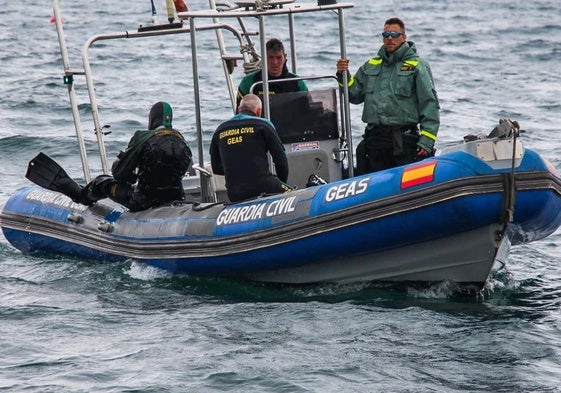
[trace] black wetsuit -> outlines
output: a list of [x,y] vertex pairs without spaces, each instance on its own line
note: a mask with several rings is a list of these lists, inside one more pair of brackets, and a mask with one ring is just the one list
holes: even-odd
[[161,126],[155,130],[145,131],[136,131],[131,139],[125,152],[120,152],[112,168],[113,177],[106,175],[100,175],[86,186],[84,192],[84,203],[89,204],[103,198],[108,197],[134,211],[138,211],[183,199],[185,195],[182,183],[182,179],[191,164],[192,153],[182,135],[174,129]]
[[[218,127],[213,136],[210,148],[211,162],[213,172],[225,176],[228,197],[232,203],[258,196],[264,193],[268,194],[288,192],[293,189],[284,183],[288,177],[288,163],[284,148],[273,125],[269,120],[257,117],[247,111],[235,116]],[[272,155],[277,177],[270,172],[267,151]]]

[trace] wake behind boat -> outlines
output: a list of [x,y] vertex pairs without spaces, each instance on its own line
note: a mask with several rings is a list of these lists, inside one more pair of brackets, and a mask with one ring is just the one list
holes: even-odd
[[[197,58],[197,34],[227,30],[239,39],[240,55],[231,55],[219,33],[215,35],[233,108],[236,100],[230,73],[235,61],[251,63],[266,56],[252,52],[244,18],[258,18],[261,47],[265,47],[267,17],[286,16],[291,27],[297,18],[328,11],[338,17],[341,58],[345,57],[343,13],[353,4],[320,1],[316,4],[272,0],[268,2],[240,2],[219,10],[212,0],[210,10],[179,12],[179,17],[190,22],[188,28],[180,24],[92,37],[85,45],[104,39],[137,38],[156,35],[189,34],[191,44],[198,151],[197,174],[185,179],[187,200],[134,213],[106,198],[90,207],[74,203],[70,197],[80,188],[54,161],[42,153],[30,162],[27,177],[41,186],[24,187],[8,200],[0,216],[4,237],[23,253],[38,251],[109,262],[132,259],[176,273],[233,277],[268,282],[299,284],[325,282],[385,281],[450,281],[482,287],[493,268],[507,262],[510,245],[526,243],[547,237],[561,225],[561,181],[556,170],[537,153],[524,147],[518,124],[505,118],[490,135],[476,135],[440,152],[438,156],[409,165],[360,176],[353,176],[352,141],[347,91],[339,88],[333,76],[304,76],[300,78],[332,81],[334,87],[316,91],[278,94],[269,100],[265,72],[264,95],[265,114],[275,123],[288,154],[290,173],[289,182],[300,189],[287,194],[271,195],[233,204],[226,200],[222,178],[211,172],[205,158]],[[83,73],[87,80],[103,169],[108,167],[87,51],[83,52],[84,72],[73,72],[68,64],[57,0],[54,8],[72,109],[77,108],[71,78]],[[90,178],[79,119],[75,126],[86,179]],[[311,175],[323,178],[328,183],[305,187]],[[240,22],[240,28],[220,20]],[[292,44],[298,38],[290,28]],[[283,113],[294,114],[289,119]]]

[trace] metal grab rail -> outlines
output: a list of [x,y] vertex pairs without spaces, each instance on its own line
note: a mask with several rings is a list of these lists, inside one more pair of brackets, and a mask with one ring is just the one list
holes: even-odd
[[[260,9],[256,6],[251,9],[256,3],[251,1],[237,1],[239,8],[200,10],[177,13],[180,19],[189,19],[191,27],[195,27],[195,19],[202,18],[211,18],[216,21],[220,18],[233,18],[240,19],[245,17],[258,19],[261,50],[262,71],[267,69],[265,16],[287,15],[290,33],[292,69],[296,73],[296,66],[294,19],[294,15],[311,12],[322,11],[332,11],[338,14],[340,58],[346,58],[346,50],[344,20],[344,9],[355,7],[352,3],[316,4],[307,3],[299,4],[289,0],[272,0],[270,4],[278,4],[278,7]],[[343,135],[347,142],[348,150],[352,152],[352,140],[347,78],[344,78],[342,100],[341,104]],[[263,92],[263,113],[266,118],[270,118],[270,108],[267,72],[262,72]],[[353,176],[354,161],[352,154],[348,154],[349,176]],[[191,31],[192,43],[196,43],[195,31]],[[193,56],[194,67],[196,67],[196,56]],[[243,8],[246,2],[247,6]]]
[[[179,18],[189,20],[189,27],[183,27],[183,23],[172,23],[168,25],[157,26],[119,33],[96,35],[88,39],[82,48],[83,70],[74,70],[70,67],[60,12],[59,0],[53,0],[53,7],[60,48],[64,66],[64,79],[67,84],[85,180],[90,181],[91,177],[83,133],[73,81],[74,75],[85,75],[94,125],[103,173],[110,173],[104,141],[105,129],[101,124],[90,63],[89,50],[94,43],[101,40],[139,38],[144,37],[190,33],[191,43],[196,124],[199,161],[199,166],[204,166],[203,140],[201,119],[200,96],[197,53],[196,31],[215,30],[233,107],[235,108],[235,91],[225,63],[232,60],[232,56],[226,56],[221,31],[226,30],[231,32],[240,43],[241,55],[245,61],[250,61],[250,52],[246,50],[251,43],[242,21],[242,17],[257,17],[259,21],[259,33],[261,41],[261,52],[262,68],[266,70],[265,17],[271,15],[287,15],[289,19],[291,49],[294,71],[296,67],[294,20],[294,14],[325,10],[337,12],[339,19],[341,57],[345,57],[343,9],[353,7],[351,3],[322,5],[309,4],[292,4],[278,8],[259,10],[244,10],[239,8],[224,10],[218,10],[211,0],[212,9],[203,11],[190,11],[177,13]],[[351,142],[348,95],[346,93],[341,104],[343,132],[346,141]],[[263,77],[264,87],[264,116],[269,117],[268,77],[265,72]],[[218,22],[218,18],[235,17],[242,26],[242,32],[230,25]],[[195,26],[195,19],[200,18],[212,18],[213,24]],[[204,196],[208,187],[203,176],[200,177]],[[349,168],[352,176],[352,155],[349,154]],[[287,0],[277,0],[281,3],[292,3]],[[301,78],[303,79],[320,78],[325,76]]]
[[[116,39],[127,39],[166,35],[182,34],[191,33],[191,28],[182,27],[180,28],[175,28],[156,30],[149,30],[118,33],[103,34],[95,35],[89,38],[83,46],[82,53],[82,57],[88,92],[90,100],[94,126],[94,131],[96,135],[101,159],[102,169],[105,174],[109,173],[109,165],[107,161],[105,146],[103,139],[103,126],[101,125],[93,81],[93,79],[89,56],[89,50],[94,43],[98,41]],[[219,23],[196,27],[200,31],[225,29],[233,33],[241,42],[242,38],[240,33],[230,25]],[[198,96],[198,89],[196,93]]]
[[[78,102],[74,86],[74,75],[84,75],[86,82],[91,108],[95,133],[97,141],[103,174],[110,172],[104,140],[105,128],[101,123],[93,79],[93,75],[90,63],[89,50],[95,42],[104,40],[137,38],[190,33],[192,27],[183,27],[183,23],[177,23],[146,27],[141,27],[136,31],[127,31],[120,33],[99,34],[91,37],[85,42],[82,48],[82,57],[83,69],[71,69],[69,59],[63,27],[59,0],[53,0],[53,8],[61,55],[64,68],[64,82],[68,87],[68,92],[76,135],[79,147],[84,177],[88,183],[91,179],[91,175],[85,143],[83,128],[78,108]],[[230,31],[240,42],[240,47],[243,47],[243,36],[235,27],[222,23],[214,23],[196,27],[196,31],[213,30],[219,31],[224,30]],[[228,86],[232,100],[235,100],[235,91],[230,79]],[[249,61],[249,54],[241,53],[240,58],[244,59]],[[194,92],[198,96],[198,89]],[[223,64],[227,59],[223,58]],[[224,52],[220,52],[223,57]]]
[[88,183],[90,180],[90,172],[87,158],[87,154],[83,134],[83,129],[81,124],[77,101],[76,94],[74,89],[73,78],[74,75],[80,75],[84,74],[84,70],[72,70],[69,63],[69,59],[65,36],[62,26],[62,18],[60,14],[60,7],[59,0],[53,0],[53,10],[55,19],[55,23],[64,70],[64,82],[67,86],[76,134],[78,141],[84,176]]

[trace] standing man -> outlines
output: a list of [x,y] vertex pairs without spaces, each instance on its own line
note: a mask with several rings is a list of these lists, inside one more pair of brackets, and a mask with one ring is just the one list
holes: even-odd
[[[246,94],[242,99],[238,109],[238,114],[218,127],[213,136],[210,148],[211,164],[214,173],[225,176],[228,199],[232,202],[236,202],[258,196],[264,193],[271,194],[288,192],[293,189],[285,183],[288,177],[288,161],[281,141],[272,123],[267,119],[261,118],[262,104],[258,96],[251,94]],[[272,156],[277,176],[270,172],[267,151]]]
[[[268,79],[270,81],[277,79],[281,79],[299,77],[296,74],[289,72],[286,65],[287,59],[283,43],[276,38],[272,38],[266,44]],[[250,91],[252,85],[262,81],[262,70],[257,70],[247,74],[242,80],[239,86],[237,94],[237,106],[239,106],[241,100],[246,94],[253,93],[261,96],[263,92],[263,84],[257,85],[254,92]],[[302,91],[308,91],[306,84],[301,80],[296,81],[288,81],[269,84],[269,94],[273,94]]]
[[[363,138],[356,148],[357,175],[381,170],[409,163],[434,155],[434,145],[440,124],[439,111],[440,107],[429,64],[418,55],[414,43],[407,40],[404,23],[401,19],[394,17],[386,20],[382,34],[383,44],[376,57],[370,59],[362,65],[354,76],[349,75],[348,81],[349,101],[355,104],[364,103],[362,121],[367,124]],[[349,59],[340,59],[337,63],[337,77],[342,87],[342,73],[349,70]]]
[[117,159],[112,166],[112,172],[113,176],[103,175],[98,176],[83,188],[79,203],[90,205],[101,199],[108,197],[125,206],[131,211],[138,211],[183,199],[185,195],[182,183],[182,179],[192,163],[192,153],[181,133],[172,127],[172,107],[166,102],[156,102],[149,111],[148,130],[139,130],[134,133],[125,151],[118,152]]

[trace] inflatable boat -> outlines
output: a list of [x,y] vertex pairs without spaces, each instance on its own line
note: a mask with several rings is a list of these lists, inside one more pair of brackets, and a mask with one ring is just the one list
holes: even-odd
[[[238,203],[230,203],[224,193],[223,179],[211,172],[199,146],[199,164],[185,181],[187,200],[134,213],[107,198],[89,207],[75,203],[65,194],[74,184],[63,169],[42,153],[29,163],[28,178],[39,184],[20,189],[7,201],[0,215],[0,223],[6,239],[24,253],[40,252],[106,262],[133,260],[178,274],[231,277],[266,282],[300,284],[327,282],[386,281],[450,281],[482,287],[493,268],[506,263],[511,245],[531,242],[549,236],[561,225],[561,180],[556,169],[536,152],[524,146],[518,123],[503,118],[492,134],[466,137],[462,142],[444,149],[436,156],[404,166],[359,176],[353,176],[348,109],[344,89],[341,97],[337,88],[289,94],[269,102],[266,94],[267,113],[275,122],[275,113],[285,113],[288,104],[297,115],[294,119],[276,118],[276,124],[288,154],[291,175],[289,182],[298,186],[298,190],[286,194],[268,195]],[[234,27],[220,22],[216,18],[265,17],[269,15],[332,11],[341,18],[344,10],[353,6],[346,3],[313,4],[271,0],[263,9],[252,8],[249,1],[224,10],[180,12],[179,16],[191,24],[98,36],[89,40],[89,44],[101,39],[132,38],[149,35],[186,33],[191,36],[193,58],[196,59],[196,33]],[[87,54],[84,50],[84,63],[96,128],[101,129]],[[71,68],[65,60],[65,77],[69,79],[70,104],[75,107]],[[227,76],[233,59],[224,52],[221,59]],[[326,179],[326,184],[308,182],[310,176]],[[104,160],[103,132],[98,132],[101,153]],[[82,147],[85,177],[89,176],[85,151]],[[212,23],[200,26],[195,21],[212,17]],[[203,144],[202,128],[197,119],[199,144]],[[59,21],[58,0],[54,1],[55,18]],[[79,144],[83,146],[78,122],[76,127]],[[64,41],[59,34],[63,58],[65,51]],[[194,59],[194,80],[198,77]],[[56,24],[62,34],[62,24]]]

